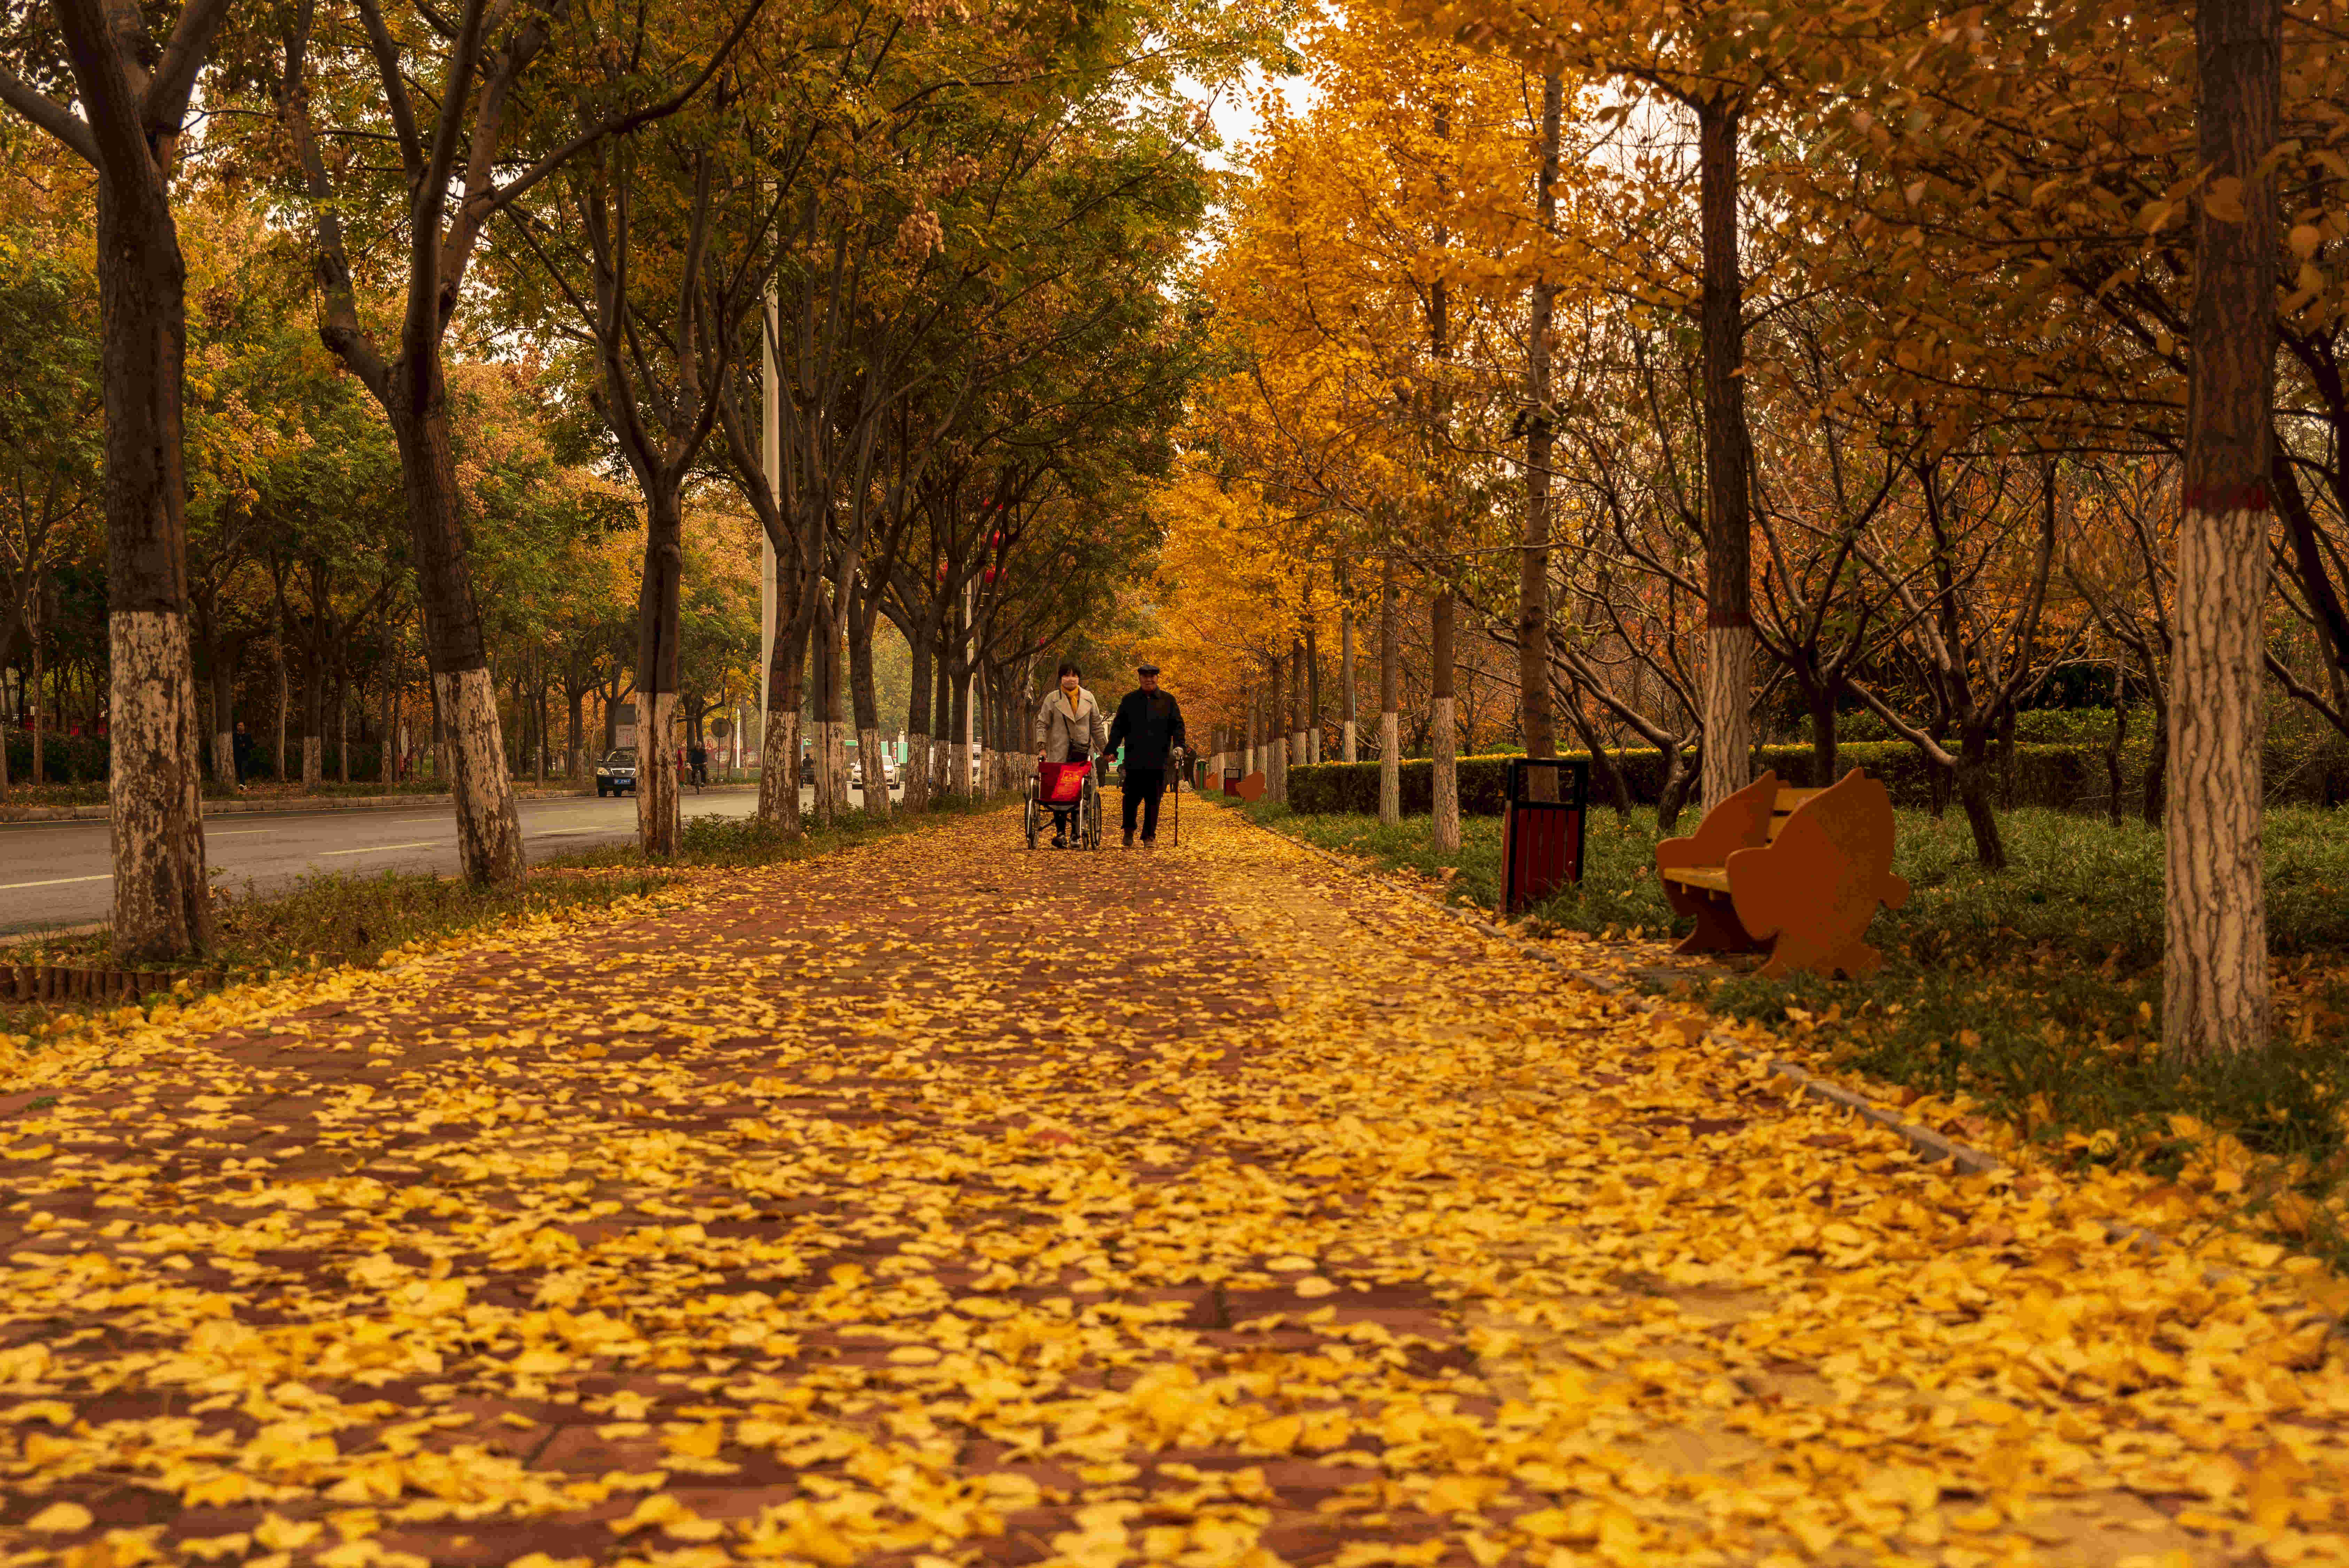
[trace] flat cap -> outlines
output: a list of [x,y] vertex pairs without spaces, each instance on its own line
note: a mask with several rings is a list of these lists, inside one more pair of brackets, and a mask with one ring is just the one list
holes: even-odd
[[1159,667],[1154,663],[1144,662],[1138,667],[1138,674],[1153,676],[1157,675],[1160,671]]

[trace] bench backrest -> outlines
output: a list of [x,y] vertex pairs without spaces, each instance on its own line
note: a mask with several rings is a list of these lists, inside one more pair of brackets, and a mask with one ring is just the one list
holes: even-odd
[[1787,821],[1800,806],[1825,792],[1821,789],[1781,789],[1775,792],[1772,815],[1767,829],[1766,842],[1775,842]]

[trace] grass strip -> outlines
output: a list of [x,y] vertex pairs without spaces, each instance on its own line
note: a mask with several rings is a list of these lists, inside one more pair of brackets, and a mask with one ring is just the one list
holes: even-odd
[[[2011,864],[2003,872],[1980,867],[1963,819],[1899,812],[1895,867],[1913,887],[1906,909],[1878,913],[1869,938],[1886,951],[1885,969],[1867,981],[1769,980],[1750,972],[1677,987],[1714,1012],[1765,1025],[1827,1066],[1947,1102],[2004,1127],[2034,1156],[2064,1169],[2101,1164],[2231,1196],[2252,1220],[2338,1269],[2349,1264],[2349,817],[2317,808],[2279,808],[2266,819],[2266,857],[2277,1026],[2266,1048],[2197,1064],[2176,1059],[2161,1048],[2162,839],[2158,829],[2038,808],[2002,814]],[[1625,819],[1597,813],[1587,822],[1584,882],[1530,912],[1525,929],[1597,937],[1685,932],[1654,877],[1655,815],[1642,810]],[[1436,852],[1425,816],[1386,826],[1368,815],[1299,815],[1262,803],[1244,808],[1265,826],[1443,887],[1454,901],[1492,909],[1501,891],[1499,820],[1468,819],[1457,854]]]
[[[372,966],[409,945],[558,911],[601,909],[684,880],[696,871],[750,867],[804,859],[918,826],[938,815],[990,808],[952,802],[918,815],[898,812],[884,822],[855,813],[829,829],[807,824],[796,837],[757,817],[695,817],[682,824],[678,855],[672,860],[648,861],[632,842],[570,850],[530,868],[520,887],[484,888],[429,872],[318,873],[283,889],[238,895],[217,889],[215,946],[203,960],[145,968],[222,971],[233,980],[269,980],[291,972],[346,965]],[[0,961],[16,964],[102,965],[109,962],[109,932],[102,930],[26,940],[0,953]],[[0,1003],[0,1033],[40,1037],[78,1027],[85,1015],[127,1005],[119,1002]]]

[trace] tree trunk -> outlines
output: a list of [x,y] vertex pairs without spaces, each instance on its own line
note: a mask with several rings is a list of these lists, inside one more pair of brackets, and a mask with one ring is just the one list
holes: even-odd
[[[1552,449],[1550,342],[1556,286],[1545,274],[1536,279],[1531,291],[1529,331],[1526,506],[1519,563],[1516,627],[1519,683],[1519,729],[1528,758],[1553,758],[1557,750],[1549,670],[1551,625],[1548,591]],[[1560,74],[1545,75],[1537,207],[1540,229],[1546,235],[1555,225],[1564,88]],[[1552,769],[1528,770],[1532,799],[1555,799],[1556,781]]]
[[276,718],[276,736],[274,759],[277,783],[288,782],[290,688],[284,637],[282,631],[275,643],[277,684]]
[[30,658],[30,684],[27,691],[30,762],[28,784],[36,786],[46,782],[45,756],[46,698],[44,688],[44,655],[38,618],[39,588],[36,583],[26,611]]
[[1825,787],[1836,783],[1838,748],[1837,719],[1833,685],[1824,680],[1811,680],[1804,683],[1809,709],[1814,758],[1814,787]]
[[1954,780],[1956,792],[1974,838],[1979,864],[1987,869],[2004,870],[2008,863],[1992,801],[1992,763],[1990,753],[1990,726],[1970,722],[1962,730]]
[[[973,731],[970,711],[972,683],[959,656],[951,681],[948,732],[950,748],[948,766],[954,792],[966,802],[975,799],[976,781],[969,744]],[[967,629],[957,616],[957,649],[968,649]]]
[[2106,755],[2108,785],[2107,825],[2117,828],[2123,818],[2122,796],[2124,783],[2123,757],[2128,731],[2128,713],[2127,702],[2127,670],[2125,659],[2115,659],[2114,719]]
[[301,702],[301,785],[305,792],[315,791],[323,781],[323,736],[326,703],[326,673],[323,660],[315,650],[306,650],[303,661]]
[[1605,750],[1600,738],[1586,714],[1578,691],[1576,701],[1567,707],[1566,712],[1582,744],[1590,755],[1594,787],[1607,794],[1619,820],[1629,821],[1632,805],[1630,794],[1621,770]]
[[211,663],[213,721],[212,753],[213,770],[217,778],[233,792],[241,784],[234,761],[234,701],[238,660],[227,655],[224,649],[216,650]]
[[1661,748],[1663,767],[1658,803],[1658,828],[1660,836],[1670,836],[1675,828],[1695,775],[1686,767],[1682,748],[1668,741]]
[[[2165,1047],[2187,1057],[2261,1046],[2269,1031],[2268,947],[2261,852],[2264,615],[2279,223],[2273,162],[2280,94],[2281,0],[2198,0],[2196,25],[2199,74],[2199,150],[2212,182],[2198,208],[2183,512],[2177,539],[2176,641],[2168,681],[2168,733],[2181,787],[2169,793],[2166,815]],[[2239,211],[2218,194],[2231,184]]]
[[2002,808],[2012,810],[2016,803],[2016,740],[2017,712],[2010,702],[2002,708],[1997,725],[2000,800]]
[[1384,564],[1381,591],[1380,658],[1381,661],[1380,774],[1379,816],[1382,825],[1392,826],[1400,823],[1400,682],[1396,592],[1392,557],[1389,556]]
[[1752,696],[1755,643],[1750,600],[1750,440],[1745,420],[1741,285],[1738,256],[1739,105],[1719,95],[1698,101],[1700,197],[1703,282],[1701,324],[1705,434],[1707,577],[1707,651],[1703,695],[1702,804],[1707,811],[1751,782]]
[[449,407],[436,361],[419,369],[412,358],[403,358],[392,372],[387,408],[399,453],[419,592],[427,660],[440,728],[445,735],[445,779],[453,798],[460,865],[467,879],[477,885],[519,885],[525,868],[518,816],[504,763],[502,726],[467,562],[451,442]]
[[1305,627],[1304,652],[1308,695],[1305,731],[1306,738],[1304,762],[1310,764],[1321,762],[1322,722],[1323,711],[1320,687],[1318,649],[1318,629],[1309,613]]
[[[931,717],[931,765],[930,790],[934,798],[943,801],[954,792],[949,774],[952,754],[954,689],[953,660],[944,647],[936,651],[936,688]],[[942,617],[942,624],[951,628],[952,618],[950,611]]]
[[934,680],[934,648],[931,628],[917,617],[908,643],[911,654],[906,730],[907,754],[903,767],[904,807],[908,812],[924,812],[929,805],[929,740]]
[[1340,679],[1342,709],[1341,757],[1346,763],[1359,763],[1358,704],[1354,618],[1350,601],[1340,605]]
[[1292,637],[1290,660],[1291,680],[1290,684],[1289,747],[1288,761],[1290,765],[1309,765],[1312,761],[1312,734],[1307,720],[1311,704],[1312,675],[1309,645],[1304,639]]
[[575,784],[581,782],[585,772],[584,765],[585,719],[584,711],[585,691],[565,684],[567,712],[565,776]]
[[680,824],[680,784],[671,732],[678,693],[681,583],[683,568],[681,498],[675,487],[645,483],[647,525],[640,577],[636,666],[639,722],[636,789],[640,851],[648,858],[670,858],[677,853]]
[[1431,843],[1439,855],[1455,854],[1462,844],[1456,762],[1457,748],[1454,645],[1455,600],[1449,587],[1439,588],[1432,605],[1432,697],[1430,719],[1433,763],[1433,821]]
[[803,829],[800,801],[800,718],[804,697],[806,641],[780,626],[771,644],[767,698],[768,706],[761,726],[761,763],[758,814],[761,819],[777,825],[786,840],[799,838]]
[[111,14],[92,4],[54,5],[92,134],[89,148],[98,169],[96,254],[102,335],[101,367],[105,423],[104,501],[107,524],[113,951],[121,959],[147,962],[205,951],[213,935],[201,815],[201,735],[189,625],[182,430],[185,269],[165,180],[142,121],[146,112],[110,30]]
[[872,650],[873,618],[869,611],[852,616],[849,646],[851,695],[863,779],[863,807],[867,816],[885,821],[891,815],[891,801],[886,781],[886,763],[882,754]]

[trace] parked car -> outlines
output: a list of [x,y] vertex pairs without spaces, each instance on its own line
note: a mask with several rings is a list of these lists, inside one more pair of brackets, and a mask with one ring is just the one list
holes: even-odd
[[637,775],[636,751],[631,748],[617,748],[609,752],[597,764],[595,771],[598,797],[625,793],[632,794],[636,791]]
[[[895,759],[884,753],[882,760],[882,769],[886,788],[895,789],[899,783],[899,771]],[[850,782],[853,787],[863,789],[864,776],[861,757],[852,758],[850,764]]]

